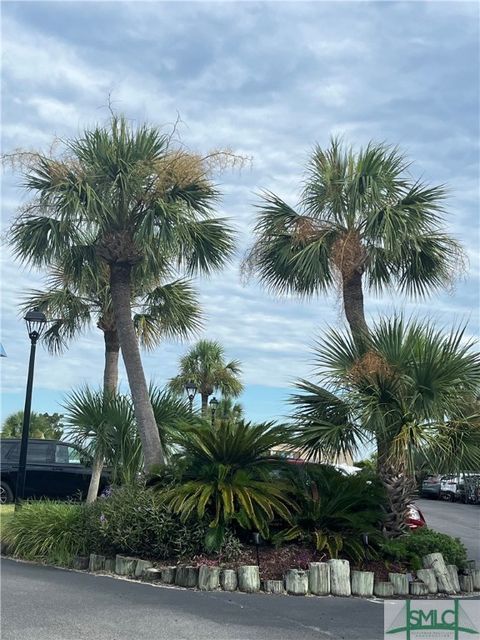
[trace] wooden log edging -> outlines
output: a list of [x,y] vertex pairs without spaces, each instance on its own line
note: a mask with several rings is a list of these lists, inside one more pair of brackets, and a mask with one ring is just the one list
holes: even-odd
[[240,591],[247,593],[252,593],[260,591],[260,586],[259,567],[256,565],[245,565],[238,568],[238,587]]
[[221,586],[224,591],[232,592],[237,590],[238,585],[238,581],[237,574],[236,570],[230,569],[224,569],[221,573],[220,580]]
[[89,564],[88,568],[90,572],[95,572],[104,570],[105,566],[105,556],[91,553],[89,559]]
[[320,596],[330,595],[330,565],[326,562],[313,562],[309,564],[309,589],[312,594]]
[[179,566],[176,568],[175,579],[175,585],[187,588],[192,588],[197,586],[198,582],[199,568],[192,566]]
[[351,587],[352,595],[363,597],[370,597],[373,595],[374,581],[374,572],[368,571],[351,571]]
[[285,578],[285,584],[286,590],[289,595],[295,595],[297,596],[306,595],[308,591],[309,581],[309,572],[304,570],[294,569],[290,569],[286,571]]
[[429,569],[433,569],[437,583],[439,592],[450,594],[456,594],[447,568],[442,553],[431,553],[424,556],[422,560],[424,568]]
[[117,554],[115,561],[115,572],[117,575],[130,576],[134,576],[137,562],[137,559],[132,557],[124,556]]
[[328,561],[330,569],[330,586],[332,595],[341,596],[351,596],[350,570],[350,565],[348,560],[336,559],[332,559]]
[[263,580],[263,589],[265,593],[280,594],[285,594],[284,584],[284,580]]
[[216,590],[220,588],[220,567],[216,566],[211,566],[203,565],[199,567],[198,580],[198,588],[203,591],[209,591]]

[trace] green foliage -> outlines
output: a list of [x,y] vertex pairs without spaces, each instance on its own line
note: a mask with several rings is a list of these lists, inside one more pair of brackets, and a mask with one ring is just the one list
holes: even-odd
[[[428,447],[428,451],[461,470],[480,463],[480,447],[477,439],[478,409],[473,408],[470,400],[477,395],[480,387],[480,357],[472,341],[465,340],[464,329],[445,333],[430,324],[414,320],[407,323],[399,316],[380,321],[361,345],[350,336],[332,329],[316,350],[318,368],[325,388],[303,380],[297,387],[304,393],[292,397],[298,426],[299,442],[312,455],[319,452],[332,455],[338,452],[355,454],[359,445],[374,441],[383,443],[383,453],[413,469],[415,452]],[[338,396],[331,392],[330,388],[340,389]]]
[[[64,427],[62,415],[55,413],[53,414],[32,412],[30,420],[30,437],[44,439],[53,439],[58,440],[62,438]],[[6,438],[20,438],[22,430],[24,411],[19,411],[8,416],[3,423],[0,436]]]
[[84,507],[78,504],[47,501],[36,501],[34,502],[25,502],[2,527],[2,540],[6,542],[15,556],[30,560],[39,560],[62,565],[69,565],[73,556],[84,554],[88,551],[84,521]]
[[348,278],[353,272],[363,273],[368,287],[377,291],[391,286],[408,294],[423,295],[449,284],[461,261],[460,245],[443,230],[443,204],[446,194],[444,186],[429,186],[411,178],[408,171],[409,163],[397,148],[371,142],[357,153],[337,139],[332,139],[328,148],[315,147],[308,165],[300,205],[296,210],[273,193],[267,191],[262,194],[255,232],[255,242],[246,260],[245,268],[256,273],[267,288],[284,293],[311,295],[328,290],[338,282],[335,275],[340,273]]
[[201,395],[207,397],[219,389],[224,396],[237,396],[243,391],[243,386],[239,378],[241,371],[240,363],[236,360],[226,361],[223,347],[217,341],[201,340],[192,347],[186,355],[180,359],[180,373],[170,381],[170,387],[176,394],[184,394],[186,383],[191,381],[195,383],[198,391]]
[[455,538],[451,536],[423,527],[394,540],[386,541],[381,544],[381,552],[384,557],[392,560],[406,562],[416,570],[422,567],[422,557],[430,553],[441,552],[447,564],[454,564],[460,569],[466,567],[467,559],[467,551],[464,545],[459,538]]
[[[88,549],[110,556],[120,553],[141,557],[161,560],[170,558],[195,555],[205,551],[204,539],[208,529],[208,524],[195,518],[184,521],[166,507],[159,492],[139,485],[131,485],[114,489],[108,497],[100,499],[86,510],[86,520],[85,527],[88,538]],[[229,530],[220,551],[227,557],[234,557],[239,551],[239,541]]]
[[380,531],[385,498],[378,481],[365,475],[353,476],[345,476],[332,467],[320,465],[295,466],[285,471],[286,479],[295,489],[295,499],[300,508],[294,515],[291,527],[277,533],[273,540],[278,544],[286,541],[299,540],[315,546],[319,552],[326,552],[330,558],[345,557],[357,561],[364,557],[365,549],[363,542],[363,534],[368,534],[370,544],[375,544],[381,537]]
[[207,538],[207,546],[213,549],[218,547],[223,539],[224,532],[230,523],[237,523],[240,527],[261,532],[264,537],[268,537],[268,525],[277,515],[288,522],[296,506],[289,496],[288,486],[275,474],[281,463],[269,453],[276,446],[288,442],[287,429],[273,423],[252,424],[239,421],[218,427],[205,424],[186,429],[178,434],[174,442],[182,449],[181,458],[185,467],[179,483],[162,492],[163,500],[185,521],[196,515],[200,519],[207,518],[211,526]]

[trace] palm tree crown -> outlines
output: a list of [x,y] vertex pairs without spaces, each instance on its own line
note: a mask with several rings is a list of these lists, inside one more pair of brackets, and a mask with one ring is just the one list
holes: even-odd
[[113,117],[109,126],[85,131],[81,137],[64,142],[65,153],[57,158],[34,153],[26,157],[23,186],[34,194],[34,200],[19,214],[10,231],[10,240],[16,255],[23,261],[36,266],[52,265],[70,253],[78,273],[84,264],[85,248],[100,257],[107,266],[113,313],[128,377],[147,468],[162,462],[164,458],[149,397],[132,316],[132,271],[136,269],[150,275],[171,276],[179,267],[188,273],[201,272],[208,273],[221,267],[230,256],[233,248],[233,234],[224,220],[213,218],[213,208],[218,196],[210,178],[210,166],[207,159],[173,146],[172,139],[152,126],[131,127],[125,118]]
[[316,147],[309,162],[299,206],[296,210],[272,192],[264,192],[255,229],[256,240],[245,261],[245,268],[256,273],[267,287],[281,293],[291,292],[307,296],[324,292],[337,284],[341,287],[347,321],[355,334],[368,332],[363,305],[363,285],[377,291],[389,286],[404,293],[421,296],[448,284],[459,265],[460,247],[442,228],[442,207],[446,192],[442,186],[432,187],[410,178],[407,172],[409,164],[397,148],[371,143],[357,154],[333,138],[328,149]]
[[201,340],[185,355],[180,359],[180,373],[169,382],[172,390],[179,394],[183,393],[187,382],[194,382],[201,396],[202,404],[202,413],[206,416],[208,399],[210,395],[219,390],[224,396],[237,397],[244,389],[239,377],[241,370],[240,362],[236,360],[226,361],[223,347],[217,341]]

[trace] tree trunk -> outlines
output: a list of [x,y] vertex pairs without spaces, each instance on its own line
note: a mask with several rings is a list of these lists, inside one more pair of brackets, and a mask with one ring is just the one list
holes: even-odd
[[93,503],[97,499],[101,476],[103,468],[104,463],[103,452],[97,451],[94,457],[92,467],[92,473],[90,482],[86,499],[87,504]]
[[362,273],[356,271],[351,275],[344,278],[342,290],[345,314],[353,336],[358,337],[368,334],[368,326],[366,322],[364,308],[364,302],[362,284]]
[[117,330],[110,330],[104,331],[105,354],[104,377],[104,383],[103,385],[104,393],[115,393],[118,386],[118,363],[120,347]]
[[411,501],[415,488],[415,483],[404,464],[399,461],[392,460],[387,443],[377,439],[377,471],[380,479],[385,489],[387,501],[387,511],[384,523],[384,532],[387,537],[398,537],[407,531],[408,527],[406,523],[408,515],[408,507]]
[[136,420],[142,444],[145,462],[145,468],[148,472],[156,464],[165,465],[164,455],[151,403],[141,360],[138,342],[133,323],[131,312],[131,265],[119,263],[110,264],[110,283],[112,302],[122,355],[125,365],[134,407]]
[[204,393],[201,393],[201,413],[203,418],[207,418],[208,414],[208,394]]

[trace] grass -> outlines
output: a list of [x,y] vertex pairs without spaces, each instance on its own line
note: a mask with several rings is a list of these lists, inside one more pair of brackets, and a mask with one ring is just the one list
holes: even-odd
[[6,525],[9,520],[13,517],[14,513],[14,504],[6,504],[4,505],[0,505],[0,539],[4,525]]

